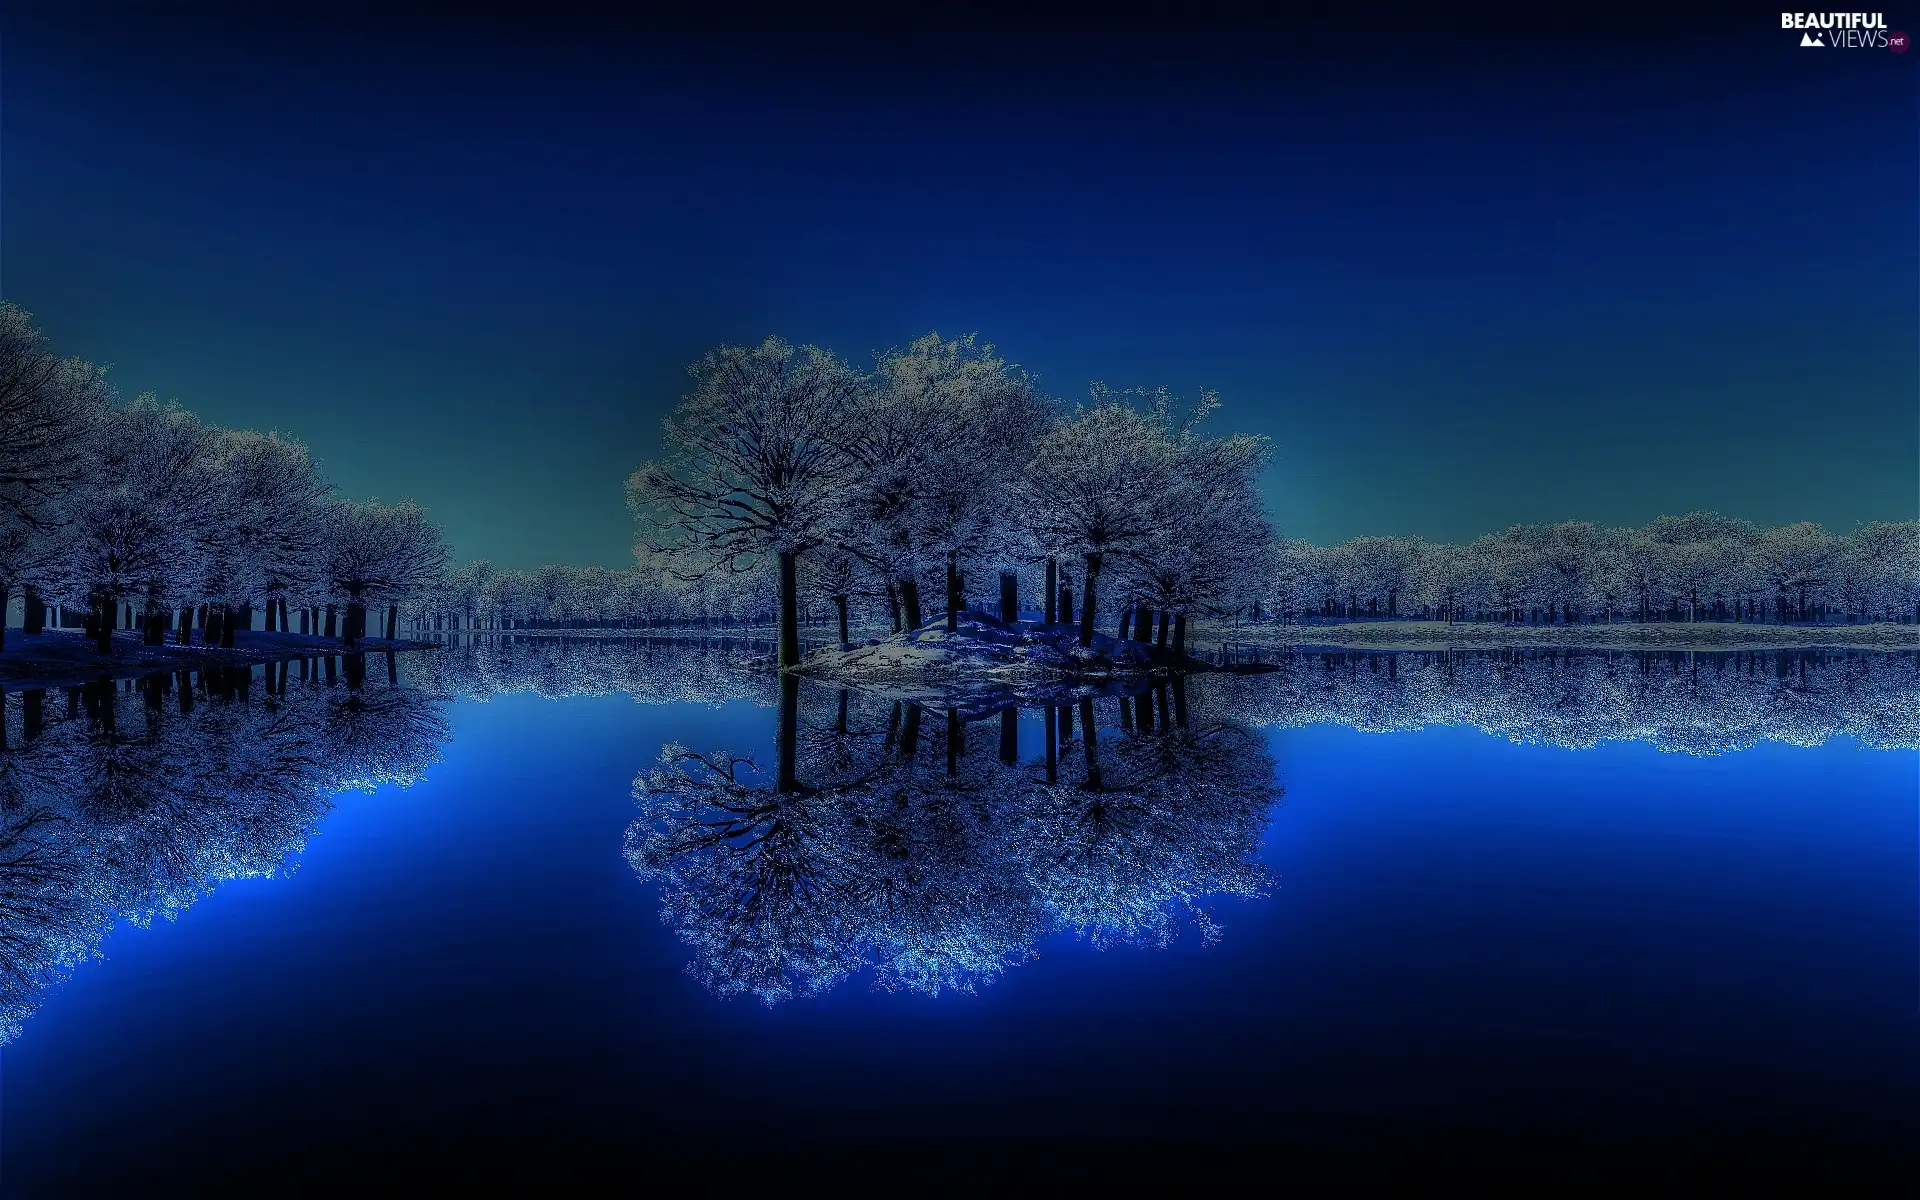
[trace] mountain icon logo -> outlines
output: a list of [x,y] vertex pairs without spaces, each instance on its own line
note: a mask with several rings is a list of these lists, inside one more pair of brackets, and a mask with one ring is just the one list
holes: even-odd
[[1821,40],[1810,33],[1803,33],[1802,41],[1800,42],[1800,46],[1805,47],[1823,47],[1824,43]]

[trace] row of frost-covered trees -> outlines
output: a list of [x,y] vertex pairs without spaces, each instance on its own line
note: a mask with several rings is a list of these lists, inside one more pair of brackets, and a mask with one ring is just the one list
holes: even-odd
[[25,311],[0,302],[0,604],[22,599],[24,633],[37,634],[50,624],[82,625],[106,653],[115,628],[138,628],[151,645],[171,639],[232,646],[235,630],[251,628],[259,612],[265,629],[309,632],[357,643],[368,631],[367,613],[383,609],[387,636],[394,637],[401,605],[444,576],[448,556],[443,535],[418,505],[339,501],[304,445],[277,434],[219,428],[150,395],[122,403],[97,365],[53,354]]
[[1406,617],[1523,622],[1682,621],[1810,622],[1920,619],[1920,522],[1872,523],[1838,536],[1811,522],[1766,529],[1711,512],[1659,517],[1639,528],[1603,528],[1582,522],[1514,527],[1464,545],[1426,542],[1415,538],[1365,537],[1327,548],[1290,540],[1279,545],[1255,588],[1266,612],[1276,617]]
[[444,538],[419,506],[339,501],[305,447],[277,434],[221,429],[149,396],[123,403],[94,364],[54,356],[24,311],[0,303],[0,601],[20,601],[26,633],[53,623],[86,627],[105,652],[116,628],[139,628],[147,640],[232,644],[234,631],[256,626],[360,641],[376,612],[393,638],[404,616],[415,628],[776,624],[783,664],[797,662],[800,617],[836,623],[845,642],[854,623],[913,630],[971,609],[1074,626],[1084,646],[1100,628],[1181,654],[1193,618],[1423,618],[1567,623],[1627,620],[1835,621],[1920,620],[1920,524],[1878,522],[1838,536],[1808,522],[1769,530],[1706,512],[1659,518],[1637,530],[1581,523],[1517,527],[1461,545],[1372,536],[1329,548],[1275,538],[1255,486],[1267,454],[1262,439],[1206,432],[1213,394],[1183,405],[1165,391],[1118,391],[1099,385],[1077,406],[1050,397],[985,343],[930,334],[859,369],[824,350],[778,341],[718,348],[692,367],[692,390],[665,424],[665,452],[627,481],[638,530],[635,566],[496,571],[483,561],[449,569]]
[[[1276,540],[1259,556],[1235,556],[1238,575],[1182,611],[1249,621],[1405,619],[1555,623],[1636,621],[1833,622],[1920,620],[1920,523],[1873,523],[1839,536],[1809,523],[1766,529],[1704,512],[1657,519],[1639,528],[1604,529],[1583,523],[1516,527],[1463,544],[1367,536],[1327,548],[1295,540]],[[415,625],[435,629],[723,628],[772,625],[778,617],[778,578],[768,564],[735,573],[679,574],[659,556],[626,570],[548,565],[535,571],[495,570],[486,560],[466,563],[419,591]],[[849,555],[829,547],[797,570],[799,616],[804,624],[841,628],[902,627],[901,584],[854,568]],[[1019,613],[1045,612],[1045,562],[1011,564]],[[1130,573],[1122,568],[1101,607],[1102,620],[1138,622]],[[1073,618],[1076,566],[1055,561],[1052,592]],[[922,592],[942,586],[944,570],[921,568],[912,587]],[[996,606],[1000,598],[963,590],[962,606]]]
[[546,565],[536,570],[498,569],[485,559],[463,563],[424,588],[405,610],[415,628],[427,630],[495,630],[695,627],[734,627],[770,624],[776,607],[770,572],[682,579],[655,565],[618,570],[597,566]]

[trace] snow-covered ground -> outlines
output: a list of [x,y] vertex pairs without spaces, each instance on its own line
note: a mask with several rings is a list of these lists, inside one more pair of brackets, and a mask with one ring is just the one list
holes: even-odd
[[943,685],[966,682],[1016,686],[1052,680],[1096,680],[1143,675],[1168,664],[1156,660],[1151,646],[1095,633],[1090,646],[1080,646],[1076,626],[1003,621],[982,611],[962,612],[955,631],[947,631],[944,617],[915,630],[856,644],[818,649],[804,656],[799,671],[806,675],[868,684]]

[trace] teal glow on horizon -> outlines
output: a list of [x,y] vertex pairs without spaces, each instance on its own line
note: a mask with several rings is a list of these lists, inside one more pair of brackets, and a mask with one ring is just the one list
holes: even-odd
[[1220,428],[1272,439],[1264,496],[1281,533],[1324,544],[1373,533],[1461,541],[1517,523],[1581,520],[1616,526],[1703,508],[1771,527],[1811,519],[1834,531],[1920,515],[1915,119],[1910,56],[1816,56],[1758,37],[1707,56],[1661,46],[1558,49],[1553,55],[1387,54],[1297,61],[1270,44],[1197,41],[1124,88],[1104,87],[1106,49],[1065,39],[908,62],[819,47],[749,53],[715,40],[597,51],[553,42],[364,43],[303,52],[300,40],[169,28],[98,36],[48,18],[8,33],[0,292],[32,312],[60,351],[107,363],[124,394],[153,390],[222,425],[280,429],[308,442],[344,495],[425,504],[457,555],[510,567],[631,562],[625,477],[659,450],[659,421],[685,391],[685,366],[716,344],[780,337],[825,345],[858,363],[927,331],[979,334],[1069,400],[1093,382],[1221,393]]

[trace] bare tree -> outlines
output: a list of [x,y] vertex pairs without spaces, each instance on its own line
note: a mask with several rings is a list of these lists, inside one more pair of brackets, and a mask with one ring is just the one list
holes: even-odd
[[373,600],[389,603],[387,634],[394,637],[398,602],[443,576],[449,559],[444,537],[419,506],[410,502],[390,505],[345,501],[335,504],[329,518],[327,577],[331,586],[348,600],[343,641],[352,647],[366,635],[366,605]]
[[668,457],[642,466],[628,479],[628,499],[648,548],[672,555],[681,577],[750,570],[770,554],[778,560],[779,664],[784,669],[798,664],[797,558],[831,539],[844,512],[850,477],[845,430],[862,387],[859,377],[828,352],[771,338],[755,347],[721,346],[691,368],[695,388],[664,424]]
[[69,592],[81,595],[93,610],[98,651],[109,654],[115,614],[120,597],[174,593],[202,576],[201,538],[204,525],[218,518],[222,483],[215,467],[218,433],[181,408],[145,395],[128,408],[108,410],[96,424],[90,442],[86,484],[70,495]]
[[1177,518],[1180,453],[1166,393],[1154,393],[1144,410],[1129,402],[1130,396],[1096,385],[1093,403],[1039,438],[1021,482],[1029,523],[1041,544],[1084,558],[1085,570],[1080,628],[1081,645],[1091,646],[1101,571],[1108,555],[1141,547],[1166,531]]
[[102,369],[76,359],[58,359],[46,349],[44,335],[32,325],[30,314],[10,303],[0,302],[0,503],[11,519],[39,527],[54,519],[53,504],[84,475],[88,427],[95,412],[112,398]]

